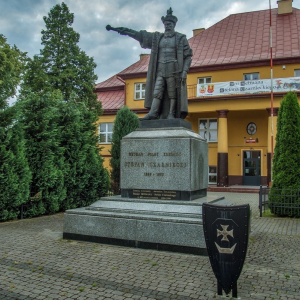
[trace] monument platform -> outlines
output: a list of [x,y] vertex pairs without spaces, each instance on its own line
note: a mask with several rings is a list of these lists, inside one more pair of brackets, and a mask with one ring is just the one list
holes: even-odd
[[65,211],[63,237],[66,239],[79,240],[142,248],[146,248],[202,255],[207,255],[202,225],[202,204],[205,202],[221,205],[231,205],[224,197],[215,197],[207,196],[190,201],[170,200],[137,199],[117,197],[104,197],[88,207],[69,210]]
[[177,119],[169,120],[154,120],[140,121],[140,128],[124,137],[121,143],[121,196],[104,197],[90,206],[66,211],[63,238],[68,239],[82,240],[136,247],[206,255],[206,249],[202,224],[202,204],[207,202],[222,205],[230,205],[230,203],[222,197],[207,197],[208,177],[208,147],[206,141],[199,135],[191,130],[191,124],[185,120]]
[[144,121],[140,122],[140,128],[124,137],[121,144],[121,196],[126,198],[182,200],[191,200],[206,196],[208,184],[208,147],[207,143],[204,139],[189,128],[190,123],[180,119],[174,119],[172,120],[158,120]]

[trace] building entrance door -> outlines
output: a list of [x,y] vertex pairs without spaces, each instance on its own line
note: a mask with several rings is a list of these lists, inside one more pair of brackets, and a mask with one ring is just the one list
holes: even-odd
[[250,185],[257,186],[261,184],[261,151],[243,151],[243,185]]

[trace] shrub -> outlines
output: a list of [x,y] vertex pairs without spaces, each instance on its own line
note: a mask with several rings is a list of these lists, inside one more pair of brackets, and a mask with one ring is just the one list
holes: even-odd
[[122,138],[130,133],[139,127],[139,121],[137,115],[125,106],[119,110],[117,114],[115,119],[112,139],[112,144],[111,153],[112,157],[110,161],[111,168],[112,168],[111,172],[112,186],[113,191],[116,195],[120,193],[120,160],[121,142]]
[[[296,94],[289,92],[284,98],[280,106],[278,115],[277,126],[276,144],[274,152],[273,165],[273,182],[270,191],[270,207],[272,212],[284,216],[299,216],[299,208],[297,211],[300,202],[299,198],[298,189],[300,189],[300,118],[300,109],[298,100]],[[286,207],[284,203],[290,203]]]

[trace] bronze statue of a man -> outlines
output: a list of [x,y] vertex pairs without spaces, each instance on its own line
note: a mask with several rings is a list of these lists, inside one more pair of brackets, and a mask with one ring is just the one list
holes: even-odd
[[167,15],[161,18],[165,28],[165,33],[153,32],[153,33],[143,30],[137,31],[123,27],[114,28],[109,25],[105,26],[107,30],[112,30],[116,31],[122,35],[126,35],[140,42],[141,47],[147,49],[151,49],[150,61],[148,68],[146,86],[145,107],[150,109],[149,113],[141,120],[148,120],[160,118],[165,119],[184,118],[188,115],[187,92],[186,81],[187,75],[192,59],[192,50],[190,47],[185,35],[174,31],[178,18],[172,14],[172,9],[167,10]]

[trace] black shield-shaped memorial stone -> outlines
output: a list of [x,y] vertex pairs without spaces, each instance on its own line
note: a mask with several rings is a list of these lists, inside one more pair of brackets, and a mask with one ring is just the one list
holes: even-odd
[[205,239],[208,253],[211,265],[218,282],[218,294],[220,286],[228,295],[233,288],[234,288],[242,270],[247,251],[249,231],[250,229],[250,209],[249,205],[231,206],[219,206],[203,203],[203,226]]

